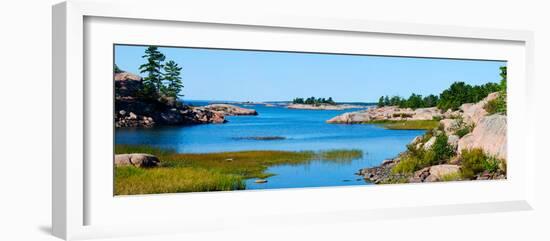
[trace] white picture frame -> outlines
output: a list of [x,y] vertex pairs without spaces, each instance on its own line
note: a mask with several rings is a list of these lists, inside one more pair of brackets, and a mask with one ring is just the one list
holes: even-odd
[[[291,16],[280,16],[258,13],[247,15],[209,14],[207,9],[190,9],[177,1],[157,0],[153,11],[147,1],[100,1],[72,0],[53,6],[53,166],[52,223],[54,235],[64,239],[72,239],[212,230],[236,227],[244,223],[252,225],[297,225],[301,223],[324,223],[360,220],[522,210],[532,209],[534,194],[534,124],[524,116],[529,116],[533,90],[532,83],[533,34],[528,31],[488,29],[464,27],[382,22],[345,19],[327,19]],[[374,53],[372,49],[360,49],[355,41],[372,37],[374,44],[377,38],[393,38],[400,47],[377,50],[383,55],[484,59],[491,58],[509,61],[510,122],[509,137],[509,178],[503,182],[476,182],[391,185],[368,187],[350,187],[160,195],[115,198],[107,190],[112,183],[97,181],[96,176],[112,174],[112,168],[90,161],[91,149],[104,148],[94,144],[113,137],[95,131],[106,126],[88,123],[112,123],[112,118],[101,121],[112,109],[107,99],[103,106],[107,111],[97,112],[100,106],[89,103],[103,86],[88,79],[112,71],[112,63],[103,59],[106,55],[104,43],[152,44],[178,46],[191,44],[209,47],[241,48],[244,43],[252,49],[266,49],[321,52],[341,52]],[[200,38],[184,43],[162,32],[163,27],[193,31],[212,31],[208,33],[242,31],[234,37],[229,37],[223,47],[214,41],[200,43]],[[288,33],[303,39],[294,43],[281,43],[268,45],[245,43],[244,36],[262,38]],[[132,34],[111,36],[105,33],[119,27],[132,28],[140,25],[159,34],[132,38]],[[311,40],[312,34],[321,39],[341,40],[349,38],[348,50],[336,46],[306,45],[298,43]],[[416,41],[433,44],[412,49],[409,44]],[[219,207],[210,209],[220,200],[234,208]],[[331,204],[342,200],[349,200],[344,207]],[[376,193],[376,198],[362,199],[368,193]],[[141,208],[140,216],[130,216]],[[442,51],[455,54],[442,56]],[[110,68],[105,71],[101,62]],[[147,229],[140,226],[145,220]],[[87,68],[97,70],[90,74]],[[294,203],[287,202],[288,199],[295,199]],[[370,207],[362,207],[366,201]],[[248,210],[240,210],[246,204]],[[466,48],[480,49],[475,52]],[[437,193],[445,195],[438,198]]]

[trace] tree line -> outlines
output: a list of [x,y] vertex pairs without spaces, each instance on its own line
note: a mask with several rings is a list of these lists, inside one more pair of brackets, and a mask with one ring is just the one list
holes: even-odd
[[490,93],[500,91],[505,97],[506,91],[506,79],[507,67],[500,67],[501,84],[493,83],[488,83],[481,85],[470,85],[463,82],[454,82],[450,87],[446,89],[438,96],[432,94],[424,97],[421,95],[413,93],[409,98],[403,98],[399,96],[380,96],[378,103],[378,107],[389,106],[398,106],[401,108],[418,108],[437,107],[440,109],[445,110],[449,109],[456,110],[464,103],[473,103],[478,102],[484,98]]
[[295,104],[303,104],[316,105],[325,104],[332,105],[336,105],[336,102],[330,96],[328,99],[324,98],[320,98],[310,97],[305,99],[303,98],[297,98],[293,99],[292,103]]
[[[166,58],[164,54],[158,50],[158,47],[154,46],[149,46],[142,57],[147,61],[143,64],[139,66],[140,74],[146,74],[143,80],[143,86],[139,93],[141,97],[151,99],[156,99],[159,97],[172,97],[177,98],[181,96],[180,92],[184,87],[182,82],[181,73],[182,68],[175,61],[171,60],[165,62]],[[114,64],[114,72],[119,73],[123,71]]]

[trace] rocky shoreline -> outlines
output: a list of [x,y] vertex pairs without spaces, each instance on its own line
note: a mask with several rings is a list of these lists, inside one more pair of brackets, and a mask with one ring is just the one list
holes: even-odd
[[[402,109],[395,107],[374,108],[364,111],[346,113],[329,120],[328,123],[363,123],[373,120],[428,120],[441,117],[439,128],[427,131],[424,135],[414,138],[407,147],[407,151],[401,153],[395,158],[383,161],[379,166],[360,169],[356,174],[361,176],[367,181],[375,184],[433,182],[455,180],[483,180],[506,179],[505,166],[507,153],[506,132],[506,116],[501,114],[488,114],[484,107],[490,101],[498,98],[499,92],[490,94],[480,102],[464,104],[456,111],[449,111],[442,113],[438,108],[427,108],[412,110]],[[436,164],[423,167],[411,173],[405,173],[394,170],[396,166],[414,152],[429,151],[433,148],[437,136],[444,136],[448,146],[452,148],[453,155],[447,161],[440,161]],[[463,162],[465,158],[462,155],[463,151],[471,151],[476,149],[482,150],[483,154],[495,160],[501,160],[497,167],[490,171],[486,170],[479,171],[472,176],[466,178],[460,175],[464,172]],[[401,115],[406,112],[406,116]]]
[[184,125],[207,124],[219,124],[227,122],[225,116],[236,115],[255,115],[259,114],[255,110],[243,108],[237,106],[224,104],[216,104],[200,107],[194,107],[183,104],[173,97],[160,97],[157,99],[149,99],[140,97],[139,91],[143,86],[142,79],[140,76],[126,72],[121,72],[114,75],[115,87],[115,116],[114,120],[116,128],[129,127],[135,127],[148,128],[156,126]]

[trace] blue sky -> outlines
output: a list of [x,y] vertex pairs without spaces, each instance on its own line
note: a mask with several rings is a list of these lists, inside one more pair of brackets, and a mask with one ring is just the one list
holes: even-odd
[[[284,101],[299,97],[331,97],[338,102],[376,102],[381,95],[398,95],[406,98],[412,93],[425,95],[438,94],[455,81],[462,81],[474,85],[500,81],[499,67],[507,64],[503,61],[483,61],[419,58],[368,56],[257,51],[181,48],[177,47],[163,47],[158,49],[166,55],[166,60],[174,60],[183,68],[181,77],[185,86],[182,91],[183,99],[194,100],[273,101]],[[140,46],[115,45],[115,63],[123,70],[139,74],[138,67],[146,61],[142,57],[146,47]]]

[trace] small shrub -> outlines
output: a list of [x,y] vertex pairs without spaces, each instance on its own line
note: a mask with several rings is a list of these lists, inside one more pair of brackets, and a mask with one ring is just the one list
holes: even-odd
[[406,113],[395,113],[391,116],[396,117],[407,118],[411,118],[412,116],[412,114]]
[[467,126],[463,127],[455,131],[455,132],[453,133],[461,138],[471,132],[473,128],[470,127],[470,126]]
[[462,177],[460,173],[458,172],[453,172],[455,173],[451,173],[441,176],[441,181],[458,181],[462,180]]
[[440,121],[444,118],[441,116],[434,116],[433,115],[432,120],[436,121]]
[[403,156],[399,162],[392,168],[392,173],[397,174],[408,174],[412,173],[417,170],[418,170],[424,167],[423,166],[420,159],[416,157],[412,156]]
[[453,156],[454,152],[453,148],[448,144],[448,138],[444,133],[440,133],[436,138],[435,142],[431,148],[431,149],[434,153],[434,155],[430,161],[431,164],[440,164],[445,162],[450,159],[451,156]]
[[483,163],[484,170],[489,171],[487,172],[493,173],[497,172],[499,170],[500,162],[498,159],[492,157],[488,157]]
[[495,173],[500,170],[505,173],[506,166],[505,161],[497,159],[498,158],[488,156],[484,153],[482,149],[477,148],[470,150],[462,150],[462,159],[461,161],[462,165],[461,169],[462,177],[466,179],[471,179],[476,175],[482,172],[486,171],[490,173]]
[[502,94],[497,98],[487,102],[484,107],[485,110],[490,114],[494,114],[499,113],[506,114],[507,109],[506,106],[506,97]]
[[477,174],[484,170],[484,162],[487,158],[484,153],[482,149],[477,148],[470,150],[462,150],[462,157],[461,164],[462,162],[461,173],[463,178],[467,179],[471,179]]

